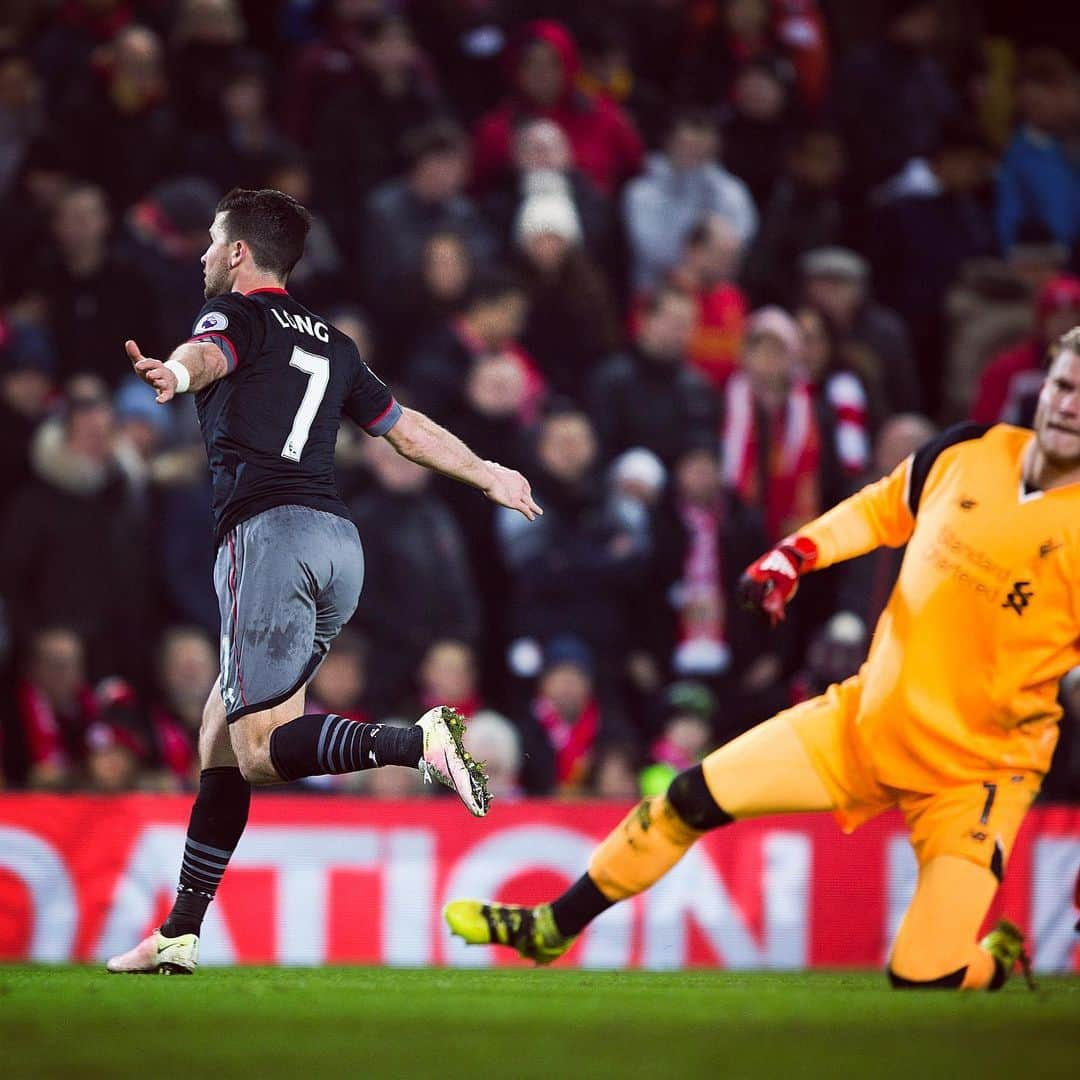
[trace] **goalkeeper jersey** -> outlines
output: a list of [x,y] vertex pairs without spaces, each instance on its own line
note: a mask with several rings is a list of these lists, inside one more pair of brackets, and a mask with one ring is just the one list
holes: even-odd
[[882,783],[902,790],[933,791],[945,784],[973,782],[988,772],[1013,769],[1046,773],[1055,747],[1061,710],[1056,700],[1061,677],[1080,662],[1080,483],[1046,491],[1027,491],[1021,474],[1025,457],[1034,433],[1002,424],[990,428],[967,424],[949,430],[902,463],[892,474],[855,494],[801,530],[819,547],[818,569],[882,546],[908,545],[896,585],[876,628],[868,657],[857,676],[861,700],[854,720],[857,742]]

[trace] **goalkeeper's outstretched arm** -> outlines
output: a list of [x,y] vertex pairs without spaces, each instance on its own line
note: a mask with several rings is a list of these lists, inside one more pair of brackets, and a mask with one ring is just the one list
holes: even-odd
[[866,486],[802,528],[798,534],[810,540],[817,549],[813,569],[822,569],[835,563],[860,556],[880,546],[899,547],[908,541],[914,528],[915,519],[908,502],[908,496],[913,458],[909,457],[888,476]]

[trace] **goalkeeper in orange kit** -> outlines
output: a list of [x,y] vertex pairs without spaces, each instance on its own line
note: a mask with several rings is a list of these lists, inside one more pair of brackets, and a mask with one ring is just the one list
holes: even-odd
[[928,443],[885,478],[844,501],[748,567],[740,586],[744,601],[779,620],[802,575],[883,546],[908,545],[896,587],[877,626],[867,661],[856,676],[748,731],[676,777],[664,795],[642,801],[596,850],[586,873],[554,902],[533,907],[455,900],[444,911],[452,931],[472,944],[504,944],[543,964],[560,956],[588,923],[609,907],[654,885],[705,832],[744,818],[801,811],[833,811],[846,832],[891,806],[904,813],[919,866],[917,890],[897,934],[887,970],[894,987],[998,988],[1027,956],[1019,929],[1002,922],[980,943],[976,938],[1006,867],[1019,826],[1049,766],[1059,730],[1058,682],[1080,659],[1080,327],[1063,336],[1039,398],[1034,432],[1013,427],[960,425]]

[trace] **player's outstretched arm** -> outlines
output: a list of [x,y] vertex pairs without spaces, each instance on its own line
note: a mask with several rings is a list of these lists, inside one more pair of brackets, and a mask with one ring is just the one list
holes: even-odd
[[480,489],[491,501],[519,512],[531,521],[544,512],[533,499],[528,480],[521,474],[494,462],[481,460],[463,441],[422,413],[406,408],[397,422],[385,437],[401,455],[419,464]]
[[199,391],[229,373],[228,361],[221,349],[210,341],[187,342],[175,349],[166,362],[144,356],[134,340],[128,340],[124,345],[136,373],[155,390],[157,403],[164,404],[170,400],[178,393]]

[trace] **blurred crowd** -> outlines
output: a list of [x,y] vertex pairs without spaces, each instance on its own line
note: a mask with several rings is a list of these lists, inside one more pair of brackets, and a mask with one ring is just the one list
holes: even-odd
[[[1049,344],[1080,320],[1080,86],[1066,10],[1030,25],[1020,5],[959,0],[412,0],[15,0],[0,33],[0,653],[3,668],[0,770],[9,788],[191,790],[201,709],[217,671],[208,474],[190,398],[161,409],[129,372],[124,339],[161,358],[186,337],[202,302],[201,256],[217,199],[232,186],[281,188],[311,207],[316,220],[289,291],[349,334],[400,399],[448,425],[480,454],[525,471],[546,514],[533,524],[403,460],[383,441],[344,431],[338,458],[341,487],[361,532],[368,570],[359,610],[310,685],[308,711],[408,724],[433,703],[450,703],[471,718],[472,752],[489,762],[495,794],[636,797],[747,727],[857,671],[903,554],[885,549],[807,579],[786,623],[774,632],[733,603],[737,574],[767,547],[864,483],[888,472],[944,425],[964,418],[1029,424]],[[1062,687],[1068,718],[1047,793],[1080,799],[1080,671]],[[421,794],[420,774],[392,768],[307,786],[387,796]]]

